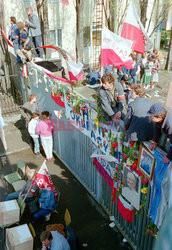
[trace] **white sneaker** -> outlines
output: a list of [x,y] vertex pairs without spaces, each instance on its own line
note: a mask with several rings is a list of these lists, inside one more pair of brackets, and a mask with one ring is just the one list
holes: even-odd
[[45,216],[45,220],[47,221],[51,220],[50,219],[51,214],[50,213],[46,215]]

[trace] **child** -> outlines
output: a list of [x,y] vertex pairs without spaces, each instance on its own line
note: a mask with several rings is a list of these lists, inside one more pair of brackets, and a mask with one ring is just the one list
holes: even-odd
[[36,127],[39,121],[39,116],[40,116],[38,112],[34,112],[32,116],[32,118],[29,123],[28,126],[28,131],[34,142],[34,153],[37,155],[41,154],[40,153],[39,135],[36,132]]
[[53,123],[49,120],[50,113],[47,111],[45,111],[41,113],[42,117],[42,120],[38,122],[38,124],[36,128],[36,132],[40,134],[42,144],[46,157],[47,160],[51,160],[52,158],[53,140],[52,136],[54,128],[54,127]]
[[151,88],[154,88],[156,83],[158,83],[158,79],[159,81],[158,77],[158,73],[160,69],[160,65],[158,60],[157,57],[155,57],[153,62],[152,73],[151,83],[150,84]]
[[153,65],[152,58],[150,57],[148,57],[147,62],[145,66],[145,68],[143,78],[143,84],[146,89],[149,88],[151,80],[152,72],[151,74]]
[[133,68],[134,67],[133,69],[130,69],[130,76],[131,76],[130,80],[130,84],[132,84],[134,82],[136,86],[137,82],[137,76],[140,71],[140,67],[137,61],[136,55],[132,55],[132,58],[134,62]]

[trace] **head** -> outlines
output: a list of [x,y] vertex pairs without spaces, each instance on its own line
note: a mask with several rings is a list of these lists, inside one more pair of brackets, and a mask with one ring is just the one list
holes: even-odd
[[132,57],[133,61],[135,61],[136,63],[137,59],[136,55],[133,54],[131,57]]
[[46,247],[48,247],[50,245],[53,238],[51,232],[49,231],[43,231],[40,236],[40,240],[42,244]]
[[27,7],[26,10],[27,15],[30,16],[33,12],[33,8],[31,7]]
[[150,109],[147,114],[150,118],[150,120],[154,122],[155,123],[162,123],[165,118],[167,114],[167,110],[160,104],[158,103],[153,104],[150,108]]
[[153,60],[151,56],[148,56],[147,60],[150,62],[154,61]]
[[29,101],[29,103],[36,103],[37,99],[37,96],[34,94],[30,94],[28,99]]
[[25,26],[23,22],[17,22],[17,27],[18,25],[19,30],[22,30]]
[[10,21],[11,25],[17,24],[16,23],[16,18],[12,16],[11,18],[10,16]]
[[111,73],[107,73],[103,75],[101,79],[102,82],[102,86],[105,88],[103,89],[109,90],[113,89],[114,85],[114,78],[112,74]]
[[24,42],[26,42],[28,40],[28,36],[26,34],[22,34],[21,36],[21,40]]
[[27,177],[29,181],[30,180],[34,179],[36,172],[34,169],[29,169],[27,173]]
[[32,115],[32,119],[37,120],[38,120],[40,116],[39,112],[34,112]]
[[43,121],[47,121],[49,119],[50,115],[51,114],[47,111],[43,111],[41,114],[42,119]]
[[127,184],[130,189],[135,189],[136,183],[136,179],[133,173],[129,172],[127,174]]
[[147,58],[147,53],[146,52],[142,54],[142,58],[144,59]]
[[145,89],[141,86],[143,85],[137,84],[138,85],[132,84],[131,87],[131,95],[132,99],[136,99],[138,97],[144,97],[145,95]]

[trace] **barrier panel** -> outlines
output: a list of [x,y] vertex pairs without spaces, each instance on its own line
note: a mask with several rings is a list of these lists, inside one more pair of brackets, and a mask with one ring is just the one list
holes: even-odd
[[[153,243],[157,235],[158,228],[152,223],[149,215],[151,196],[151,187],[149,177],[148,180],[142,172],[137,169],[139,148],[141,146],[136,144],[131,145],[126,142],[123,135],[119,130],[118,126],[114,129],[108,125],[100,124],[97,119],[96,109],[94,110],[95,105],[78,93],[77,90],[71,91],[71,86],[54,80],[43,73],[41,67],[28,63],[30,90],[28,91],[36,94],[40,113],[46,110],[50,112],[55,127],[54,132],[54,152],[66,166],[101,206],[109,216],[114,216],[114,222],[118,229],[123,235],[134,249],[152,249]],[[130,192],[127,181],[129,171],[134,176],[136,188],[130,198],[126,196]],[[23,97],[24,102],[28,93],[26,90],[26,85],[16,84],[15,86]],[[147,148],[148,144],[146,144],[141,153],[151,160],[153,159]],[[63,111],[62,119],[58,119],[57,115],[57,111]],[[162,137],[161,144],[166,146],[166,138]],[[22,78],[20,70],[16,73]],[[143,157],[139,161],[146,159]],[[17,72],[15,67],[13,70]]]

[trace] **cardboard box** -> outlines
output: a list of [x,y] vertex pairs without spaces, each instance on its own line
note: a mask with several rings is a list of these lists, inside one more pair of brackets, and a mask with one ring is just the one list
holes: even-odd
[[12,200],[8,201],[0,202],[0,226],[2,226],[15,223],[18,222],[19,222],[20,210],[19,206],[16,200]]
[[29,228],[27,224],[25,224],[23,225],[7,229],[6,230],[6,246],[7,250],[33,250],[33,238],[29,229]]

